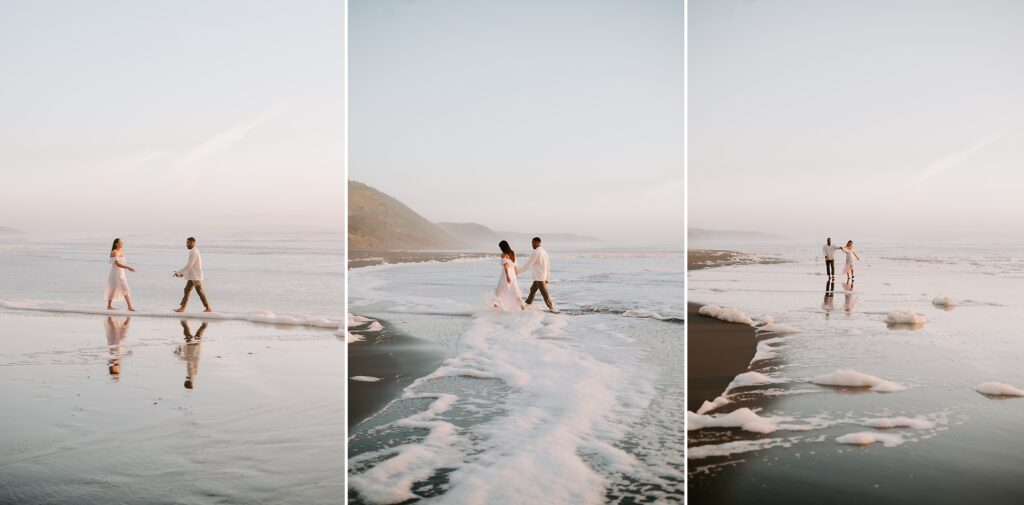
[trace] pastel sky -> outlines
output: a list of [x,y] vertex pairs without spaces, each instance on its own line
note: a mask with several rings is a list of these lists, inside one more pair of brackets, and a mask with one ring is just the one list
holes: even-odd
[[432,221],[477,222],[498,230],[529,232],[570,232],[597,236],[619,244],[682,245],[684,222],[683,154],[683,104],[684,4],[678,0],[564,0],[560,1],[400,0],[351,0],[350,5],[350,178],[366,183],[397,198]]
[[128,232],[287,229],[343,229],[344,98],[344,7],[341,2],[308,0],[299,2],[241,0],[148,2],[98,1],[0,2],[0,94],[0,224],[33,233],[80,231],[119,234]]
[[691,227],[766,231],[813,241],[828,235],[865,239],[1024,236],[1024,166],[1024,64],[1023,3],[1008,1],[941,2],[926,0],[836,2],[811,0],[760,1],[694,0],[689,3],[689,223]]

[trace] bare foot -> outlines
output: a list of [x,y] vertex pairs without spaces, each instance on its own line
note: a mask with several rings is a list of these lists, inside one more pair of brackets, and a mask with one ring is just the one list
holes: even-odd
[[128,307],[129,312],[130,311],[134,311],[133,312],[136,310],[132,307]]
[[207,308],[202,312],[208,313],[212,312],[212,309],[211,308]]
[[107,309],[108,310],[115,310],[112,306],[108,306]]
[[173,309],[174,312],[178,312],[179,313],[184,312],[185,308],[186,307],[180,307],[176,309]]

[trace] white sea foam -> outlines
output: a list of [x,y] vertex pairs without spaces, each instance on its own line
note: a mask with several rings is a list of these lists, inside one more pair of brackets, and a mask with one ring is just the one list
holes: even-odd
[[356,335],[346,331],[346,343],[350,344],[351,343],[364,341],[366,339],[361,335]]
[[872,432],[857,432],[840,436],[836,438],[836,442],[843,444],[856,445],[870,445],[876,443],[881,443],[886,447],[894,447],[902,444],[904,440],[902,437],[896,434]]
[[747,431],[766,434],[774,432],[777,428],[776,424],[769,418],[762,417],[749,408],[744,407],[728,413],[719,415],[704,415],[691,412],[687,412],[687,430],[691,431],[709,428],[737,428]]
[[627,317],[650,318],[665,321],[679,321],[683,320],[683,317],[674,315],[667,315],[654,311],[645,309],[636,309],[626,310],[622,315]]
[[957,301],[951,297],[945,296],[938,296],[932,299],[932,304],[936,306],[947,307],[952,307],[957,305]]
[[706,305],[698,308],[698,313],[705,316],[712,317],[728,322],[751,325],[755,324],[749,316],[738,309],[734,308],[724,308],[717,305]]
[[725,390],[728,391],[734,388],[747,386],[760,385],[775,382],[771,377],[756,371],[750,371],[737,375],[730,383]]
[[337,329],[343,322],[339,319],[322,316],[313,316],[280,314],[267,310],[258,310],[244,313],[187,311],[182,313],[175,312],[169,309],[165,311],[153,311],[139,310],[135,311],[64,307],[20,300],[6,300],[0,302],[0,307],[15,310],[21,310],[54,313],[113,316],[182,318],[204,320],[225,320],[244,321],[289,326],[301,326]]
[[349,378],[354,381],[365,382],[377,382],[382,380],[381,378],[370,376],[353,376]]
[[700,408],[697,410],[697,414],[704,414],[725,405],[732,403],[730,399],[720,396],[711,401],[704,401]]
[[[402,501],[416,497],[413,486],[441,469],[452,469],[445,492],[434,500],[445,503],[603,503],[607,477],[596,468],[633,475],[647,471],[637,458],[618,447],[618,443],[646,413],[655,394],[652,384],[655,377],[640,365],[641,354],[621,347],[622,337],[604,332],[587,319],[535,312],[512,314],[484,311],[458,340],[459,352],[436,371],[415,381],[407,390],[406,397],[437,387],[438,381],[457,378],[500,380],[506,392],[500,407],[515,415],[499,416],[472,428],[472,434],[437,416],[461,401],[458,395],[450,395],[448,403],[416,416],[415,421],[432,430],[427,439],[385,450],[393,456],[375,450],[350,459],[350,485],[362,498],[374,503]],[[660,471],[676,473],[681,482],[682,472],[661,464]],[[417,426],[404,419],[402,426]],[[484,440],[485,447],[473,447]]]
[[764,333],[787,334],[799,333],[801,330],[793,326],[772,322],[759,327],[755,331],[758,333]]
[[847,387],[865,387],[877,392],[895,392],[904,390],[906,387],[897,383],[882,379],[875,376],[866,374],[850,369],[841,369],[831,373],[818,376],[811,379],[811,382],[823,385]]
[[916,313],[909,309],[899,309],[897,310],[891,311],[886,315],[885,322],[888,324],[921,325],[926,324],[926,320],[924,316]]
[[936,426],[935,422],[924,418],[894,417],[892,418],[880,418],[864,420],[861,424],[872,428],[883,429],[899,428],[903,427],[917,429],[930,429]]
[[776,447],[788,447],[792,445],[791,441],[781,438],[763,438],[765,439],[742,440],[727,442],[719,444],[706,444],[688,448],[687,453],[689,459],[694,460],[698,460],[713,457],[718,457],[761,450]]
[[1012,386],[1001,382],[990,381],[979,384],[975,387],[975,390],[983,394],[994,396],[1024,396],[1024,390]]

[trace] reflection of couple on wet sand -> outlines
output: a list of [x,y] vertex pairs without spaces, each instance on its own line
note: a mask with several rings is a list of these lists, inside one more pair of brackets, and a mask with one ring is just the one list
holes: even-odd
[[[540,237],[533,237],[532,242],[533,252],[521,270],[516,263],[516,255],[506,240],[498,243],[501,251],[501,272],[495,294],[495,307],[509,311],[520,310],[525,310],[527,305],[532,304],[539,290],[549,310],[553,312],[557,312],[551,300],[547,287],[550,274],[550,259],[548,253],[541,245]],[[531,272],[533,280],[528,297],[524,304],[522,295],[518,282],[518,272],[527,270]]]
[[[115,237],[109,256],[111,267],[104,296],[108,303],[107,310],[113,310],[112,301],[117,298],[124,298],[129,311],[135,311],[130,297],[131,293],[127,280],[126,271],[135,272],[134,268],[128,265],[123,255],[124,243],[121,239]],[[194,237],[189,237],[186,241],[186,246],[189,251],[188,261],[183,268],[174,272],[173,277],[186,279],[184,294],[179,307],[172,310],[183,313],[189,300],[191,291],[194,289],[200,298],[204,306],[204,312],[213,312],[207,300],[203,284],[202,260]]]
[[832,244],[832,239],[829,237],[822,249],[825,260],[827,276],[832,280],[835,279],[834,256],[835,251],[839,250],[845,252],[845,265],[843,271],[846,274],[848,283],[852,283],[854,279],[854,261],[861,260],[854,250],[853,241],[849,240],[845,246],[836,246]]
[[[208,322],[203,322],[195,333],[193,334],[187,320],[181,319],[180,323],[183,329],[185,343],[176,347],[175,354],[186,361],[186,378],[184,384],[185,389],[193,389],[194,381],[198,373],[199,361],[202,338],[208,326]],[[124,318],[107,317],[104,324],[109,352],[108,365],[108,371],[114,381],[119,381],[121,374],[121,364],[124,347],[124,340],[127,335],[131,319],[130,317]]]

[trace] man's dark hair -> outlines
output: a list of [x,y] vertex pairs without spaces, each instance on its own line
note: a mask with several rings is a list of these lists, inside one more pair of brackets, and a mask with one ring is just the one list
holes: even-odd
[[532,240],[534,242],[542,242],[540,238],[538,237],[533,237]]
[[196,239],[193,237],[189,237],[188,236],[187,241],[196,242]]

